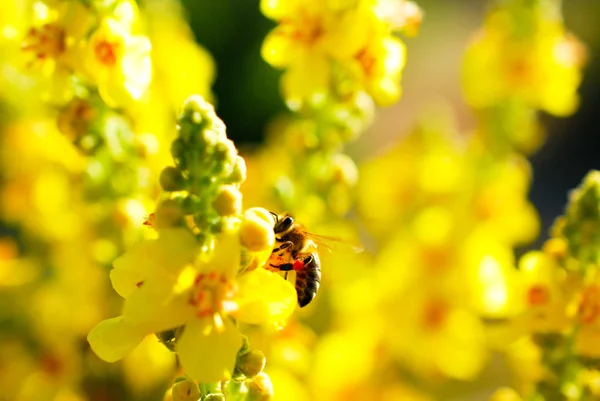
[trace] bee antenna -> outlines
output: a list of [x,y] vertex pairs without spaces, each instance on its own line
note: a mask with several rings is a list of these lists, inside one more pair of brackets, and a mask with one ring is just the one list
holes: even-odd
[[279,220],[278,218],[278,215],[275,213],[271,211],[270,212],[274,219],[277,224]]

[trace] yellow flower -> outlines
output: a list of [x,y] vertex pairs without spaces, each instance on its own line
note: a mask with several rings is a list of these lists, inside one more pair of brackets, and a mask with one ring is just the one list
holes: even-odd
[[[561,21],[553,13],[549,13],[541,3],[530,10],[522,10],[512,13],[505,9],[497,9],[490,14],[483,29],[475,39],[466,52],[463,68],[463,78],[465,95],[469,103],[476,108],[487,108],[509,101],[518,101],[531,107],[538,108],[559,116],[564,116],[573,113],[578,104],[577,88],[581,81],[581,73],[585,52],[583,47],[572,34],[566,33]],[[523,21],[519,21],[514,15],[532,15],[532,20],[527,22],[533,27],[526,35],[515,33],[516,27],[523,29]]]
[[107,104],[113,107],[129,106],[132,101],[139,101],[144,95],[150,83],[152,74],[152,65],[150,56],[151,44],[148,38],[142,35],[131,34],[130,25],[115,18],[108,17],[103,20],[91,36],[85,48],[85,63],[86,71],[98,88],[99,93]]
[[265,39],[262,49],[263,58],[270,64],[277,68],[288,68],[282,79],[282,88],[286,100],[300,101],[324,95],[328,92],[331,75],[330,59],[336,60],[342,63],[353,58],[366,43],[367,15],[359,9],[335,10],[327,6],[325,2],[310,0],[277,1],[263,0],[260,7],[266,16],[277,20],[280,24]]
[[159,239],[142,242],[115,261],[111,279],[116,291],[126,299],[122,316],[103,321],[90,332],[88,339],[94,350],[103,360],[112,361],[120,359],[137,346],[145,335],[177,328],[184,326],[182,335],[178,336],[175,349],[186,373],[200,382],[213,382],[221,380],[233,372],[237,352],[242,344],[242,338],[234,324],[232,318],[240,322],[263,325],[279,325],[287,319],[295,308],[296,294],[292,286],[276,274],[259,269],[236,276],[240,266],[241,245],[236,233],[225,232],[217,237],[211,256],[200,253],[193,236],[182,228],[159,230]]
[[347,94],[348,90],[356,92],[364,89],[377,103],[386,105],[396,100],[400,95],[399,79],[405,62],[405,51],[403,43],[391,35],[392,31],[411,24],[418,25],[415,21],[420,19],[418,9],[413,3],[398,0],[384,1],[325,1],[303,0],[285,1],[263,0],[260,7],[267,17],[277,20],[279,24],[265,39],[262,49],[263,58],[275,68],[287,68],[282,78],[282,89],[289,106],[297,107],[304,101],[320,102],[330,91]]
[[35,1],[34,6],[34,22],[22,39],[21,48],[27,58],[26,69],[28,73],[38,76],[41,89],[42,100],[62,104],[71,99],[74,93],[72,83],[73,72],[78,66],[78,47],[90,28],[93,21],[93,14],[79,2],[60,2],[53,8],[40,1]]

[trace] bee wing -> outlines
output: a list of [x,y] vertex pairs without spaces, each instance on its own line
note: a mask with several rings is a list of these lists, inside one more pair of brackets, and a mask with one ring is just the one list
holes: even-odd
[[314,242],[317,247],[326,249],[330,252],[332,251],[341,252],[360,253],[364,251],[364,247],[359,244],[354,243],[350,241],[336,237],[323,235],[318,234],[308,233],[308,237]]

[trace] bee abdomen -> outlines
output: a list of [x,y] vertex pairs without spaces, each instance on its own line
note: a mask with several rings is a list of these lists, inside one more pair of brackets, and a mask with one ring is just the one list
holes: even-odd
[[313,258],[311,262],[303,267],[304,268],[296,272],[296,281],[295,286],[297,294],[298,303],[301,308],[309,304],[315,297],[319,289],[321,276],[320,266],[320,262],[316,253],[312,253]]

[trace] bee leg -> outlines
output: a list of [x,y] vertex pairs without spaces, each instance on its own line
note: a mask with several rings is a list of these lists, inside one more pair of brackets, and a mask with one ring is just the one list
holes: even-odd
[[314,258],[312,254],[308,256],[303,260],[304,265],[308,265],[308,264],[312,263]]
[[274,248],[272,252],[278,252],[278,251],[286,249],[293,245],[293,242],[291,241],[287,241],[277,248]]
[[294,270],[293,264],[289,263],[282,263],[284,264],[276,265],[271,264],[270,266],[282,271],[288,272]]
[[290,272],[286,271],[284,275],[284,279],[287,280],[288,276],[288,273]]

